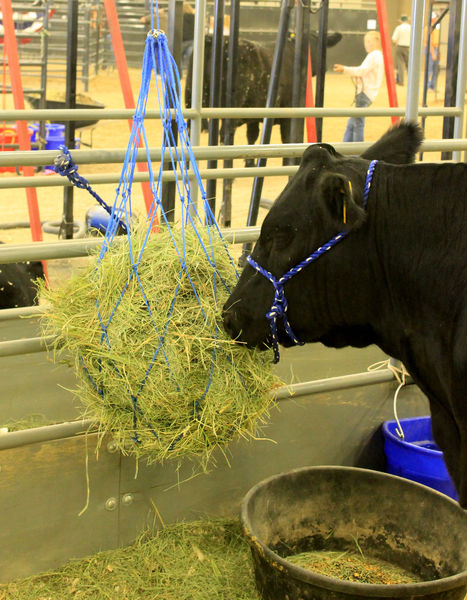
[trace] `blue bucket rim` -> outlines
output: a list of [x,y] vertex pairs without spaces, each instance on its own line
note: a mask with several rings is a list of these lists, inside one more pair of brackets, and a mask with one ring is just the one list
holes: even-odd
[[[444,453],[440,450],[436,450],[422,447],[410,442],[408,442],[400,438],[391,431],[389,430],[389,426],[392,425],[397,424],[397,420],[388,420],[383,422],[383,427],[382,425],[383,432],[386,438],[397,443],[403,447],[407,447],[411,450],[423,455],[442,458]],[[398,419],[401,425],[415,419],[420,420],[431,420],[431,416],[424,416],[408,418]]]

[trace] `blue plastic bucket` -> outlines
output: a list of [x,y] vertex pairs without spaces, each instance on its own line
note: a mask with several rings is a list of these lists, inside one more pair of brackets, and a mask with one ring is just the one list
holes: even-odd
[[[100,205],[96,205],[89,208],[86,213],[86,228],[88,232],[93,233],[101,232],[101,234],[105,234],[112,218],[107,211]],[[125,223],[125,216],[123,211],[116,211],[122,222]]]
[[65,125],[61,124],[51,123],[46,125],[46,140],[45,149],[48,150],[58,149],[60,145],[63,145],[65,141]]
[[[61,124],[51,123],[46,125],[46,139],[45,150],[58,150],[61,145],[64,145],[65,141],[65,125]],[[49,165],[44,168],[47,170],[54,170],[54,165]]]
[[458,496],[445,464],[443,454],[433,440],[430,415],[421,417],[401,419],[400,423],[404,434],[404,439],[399,438],[396,432],[397,424],[396,420],[383,422],[384,447],[387,463],[387,472],[425,485],[443,493],[457,501]]
[[[37,123],[33,123],[28,125],[28,128],[30,136],[30,140],[31,144],[38,142],[39,124]],[[32,148],[33,150],[37,150],[37,148]]]
[[[61,145],[65,145],[65,125],[63,124],[49,123],[51,124],[46,124],[46,140],[45,149],[50,150],[59,149]],[[79,149],[80,145],[80,138],[75,138],[75,149]],[[50,166],[46,166],[45,169],[54,170],[54,165]]]

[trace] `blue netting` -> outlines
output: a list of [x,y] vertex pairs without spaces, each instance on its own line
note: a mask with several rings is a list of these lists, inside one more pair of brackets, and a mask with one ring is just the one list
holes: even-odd
[[[73,355],[80,379],[78,394],[86,407],[85,415],[101,423],[102,431],[111,431],[120,449],[147,455],[154,460],[197,453],[208,458],[213,448],[226,443],[236,434],[254,436],[258,422],[267,412],[272,400],[270,392],[278,383],[271,371],[272,355],[236,345],[223,330],[220,315],[222,306],[239,276],[209,205],[192,150],[181,108],[181,86],[178,71],[163,32],[152,30],[146,39],[140,90],[121,176],[107,229],[96,263],[58,292],[43,293],[51,305],[48,334],[57,333],[57,346],[63,347]],[[144,119],[149,97],[157,99],[162,124],[161,157],[158,165],[152,165]],[[132,187],[138,151],[143,152],[148,168],[153,202],[143,220],[138,212],[139,197]],[[177,201],[175,225],[170,224],[161,202],[163,170],[174,172]],[[58,170],[95,196],[88,183],[79,175],[69,153],[64,152],[57,164]],[[199,205],[192,203],[191,184],[199,188]]]
[[[129,276],[117,302],[108,317],[103,317],[99,300],[96,300],[96,309],[102,330],[101,343],[112,349],[107,333],[121,302],[133,279],[137,281],[143,302],[160,342],[148,364],[137,393],[131,394],[134,417],[134,441],[138,443],[137,425],[140,420],[157,438],[157,431],[147,419],[137,400],[157,359],[161,353],[169,370],[170,364],[164,347],[165,335],[176,302],[181,278],[184,272],[189,280],[200,310],[204,315],[198,292],[186,265],[185,228],[190,227],[195,232],[207,259],[212,268],[212,281],[215,297],[218,284],[222,286],[230,293],[228,286],[217,268],[212,236],[222,236],[209,205],[192,150],[181,108],[181,84],[176,64],[168,48],[166,35],[158,30],[152,30],[147,36],[143,61],[141,87],[133,120],[133,124],[121,176],[97,267],[110,249],[115,240],[122,218],[128,226],[126,234],[131,264]],[[164,329],[159,331],[152,314],[153,309],[146,294],[144,282],[140,277],[138,269],[150,235],[157,235],[157,215],[171,234],[172,242],[180,262],[180,273]],[[145,226],[146,231],[143,243],[135,250],[132,237],[133,214],[132,207],[132,183],[141,139],[146,154],[153,200]],[[158,171],[154,171],[149,152],[149,146],[144,121],[151,81],[155,84],[163,129],[160,165]],[[168,163],[175,174],[175,183],[181,211],[179,222],[182,229],[181,247],[176,241],[161,202],[162,174]],[[206,396],[211,384],[216,355],[220,348],[213,346],[211,364],[207,371],[206,387],[200,397],[194,400],[191,410],[192,418],[198,416],[199,406]],[[188,174],[188,163],[194,173],[201,197],[200,211],[192,201],[190,180]],[[216,321],[208,323],[206,316],[206,323],[214,340],[219,335],[219,325]],[[172,126],[174,119],[178,130],[178,145]],[[181,389],[172,372],[174,388]],[[119,368],[115,364],[115,375],[120,377]],[[170,444],[173,449],[180,436]],[[199,233],[200,228],[207,234],[207,238]],[[224,250],[228,255],[228,249],[224,244]]]

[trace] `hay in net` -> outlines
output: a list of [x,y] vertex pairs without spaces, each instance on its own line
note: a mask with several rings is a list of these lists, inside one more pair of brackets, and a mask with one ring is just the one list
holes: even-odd
[[[58,335],[55,345],[72,357],[80,381],[77,393],[85,407],[84,416],[97,421],[102,432],[111,432],[121,450],[147,456],[151,461],[197,454],[206,462],[215,446],[224,444],[237,435],[255,436],[258,421],[267,415],[272,399],[270,391],[279,384],[271,370],[272,354],[251,350],[234,342],[224,334],[220,318],[221,309],[236,279],[235,269],[223,241],[218,235],[210,236],[208,231],[165,227],[158,233],[151,234],[144,245],[144,231],[131,233],[133,257],[143,250],[136,276],[129,276],[134,271],[127,243],[113,243],[100,261],[92,261],[88,268],[57,290],[42,289],[41,293],[50,304],[50,309],[44,318],[44,335]],[[215,269],[204,249],[208,243],[215,258]],[[102,325],[109,322],[104,334]]]
[[[270,369],[272,355],[249,350],[236,344],[225,335],[220,320],[221,309],[236,281],[236,270],[206,197],[181,110],[181,86],[177,67],[169,51],[165,33],[152,29],[146,39],[140,91],[120,181],[102,248],[90,268],[55,291],[41,290],[52,307],[45,319],[44,333],[58,335],[56,344],[72,356],[80,381],[78,393],[85,407],[85,417],[97,420],[102,432],[111,432],[122,451],[146,455],[151,461],[197,454],[206,463],[216,445],[223,445],[237,435],[255,435],[257,421],[266,414],[272,400],[269,392],[278,384]],[[153,201],[144,224],[132,212],[132,185],[140,144],[145,155]],[[144,122],[150,83],[155,85],[163,129],[159,172],[153,168]],[[169,168],[174,175],[180,215],[178,227],[169,224],[161,200],[163,170]],[[57,170],[102,202],[84,179],[78,175],[70,154],[65,152],[57,163]],[[201,195],[199,205],[192,200],[192,185],[197,184]],[[172,131],[175,122],[179,136]]]

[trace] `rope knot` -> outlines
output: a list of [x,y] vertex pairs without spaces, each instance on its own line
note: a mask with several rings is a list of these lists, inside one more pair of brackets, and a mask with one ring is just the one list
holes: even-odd
[[164,31],[159,29],[153,29],[148,32],[148,37],[152,38],[157,42],[161,42],[165,39],[167,39]]
[[278,280],[268,271],[261,267],[251,256],[247,256],[247,261],[250,265],[271,282],[274,288],[274,298],[270,309],[265,316],[270,321],[270,325],[272,337],[272,347],[274,354],[274,363],[278,363],[280,359],[278,336],[277,335],[277,319],[281,318],[286,333],[291,340],[297,345],[303,345],[293,331],[289,322],[287,315],[288,304],[285,295],[284,285],[291,276],[283,276]]
[[177,128],[178,126],[179,131],[187,129],[186,128],[186,123],[183,117],[183,115],[177,113],[176,118]]
[[287,310],[287,302],[284,291],[284,287],[275,280],[273,283],[275,290],[275,294],[273,302],[270,310],[266,315],[268,319],[280,317],[284,318]]
[[54,165],[55,171],[61,175],[66,176],[75,173],[78,169],[74,163],[72,159],[71,155],[67,147],[62,144],[59,148],[61,152],[56,157],[54,160]]

